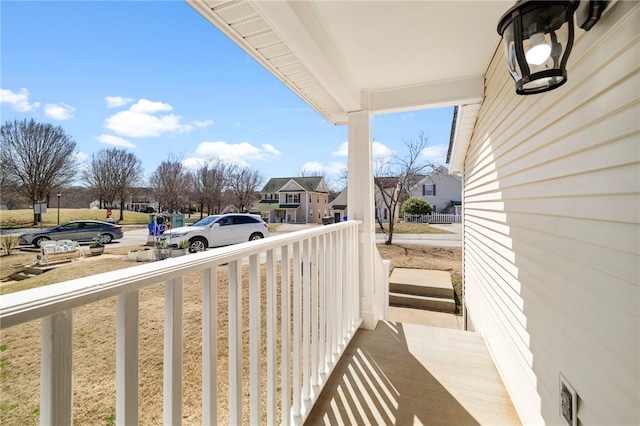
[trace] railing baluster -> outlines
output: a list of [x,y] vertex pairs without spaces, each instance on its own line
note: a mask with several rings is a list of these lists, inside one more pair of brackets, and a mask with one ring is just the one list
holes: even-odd
[[71,309],[50,316],[44,317],[41,324],[41,377],[40,400],[40,425],[72,425],[72,407],[73,399],[72,376],[73,326],[73,313]]
[[301,381],[301,346],[302,305],[301,297],[302,293],[301,276],[301,266],[300,243],[296,241],[293,245],[293,334],[293,338],[292,342],[293,346],[293,416],[299,416],[301,413],[301,394],[302,390]]
[[336,334],[336,343],[338,347],[338,350],[342,350],[341,346],[343,341],[344,333],[344,324],[343,320],[344,316],[344,298],[343,292],[344,276],[343,274],[344,266],[341,260],[343,257],[342,249],[344,246],[344,235],[340,230],[337,233],[336,256],[337,256],[336,263],[336,305],[338,309],[336,322],[338,327]]
[[290,424],[290,388],[290,352],[290,334],[291,330],[290,323],[290,305],[291,301],[290,294],[290,284],[291,280],[290,276],[289,247],[286,245],[281,247],[281,343],[281,404],[281,423],[285,426]]
[[217,424],[217,267],[206,269],[202,272],[202,411],[202,425],[209,425]]
[[349,288],[351,292],[350,308],[351,312],[351,324],[352,336],[356,331],[356,325],[359,314],[359,289],[358,268],[354,267],[358,261],[358,253],[357,228],[354,228],[347,231],[348,237],[347,241],[349,246],[347,252],[350,260],[348,265],[350,265],[349,269],[351,273],[350,280],[350,284]]
[[274,250],[268,250],[266,256],[266,274],[267,308],[266,316],[267,320],[267,401],[266,405],[267,413],[267,424],[272,425],[276,424],[277,397],[276,393],[277,379],[276,375],[277,373],[276,354],[277,336],[276,328],[277,322],[277,292]]
[[318,337],[319,333],[318,326],[318,238],[317,236],[310,239],[311,249],[310,276],[311,286],[311,355],[311,385],[316,387],[319,383],[318,366]]
[[337,263],[338,261],[336,245],[337,247],[337,235],[334,231],[331,236],[332,240],[331,251],[332,266],[330,287],[331,295],[331,314],[330,319],[331,337],[331,350],[330,354],[332,363],[335,358],[335,354],[337,353],[337,345],[338,337],[337,330],[338,314],[339,308],[337,304],[337,273],[338,268]]
[[261,310],[260,308],[261,298],[258,256],[253,255],[249,257],[249,308],[250,324],[249,328],[250,342],[250,401],[249,405],[250,413],[250,423],[257,426],[261,421],[261,394],[260,390],[261,356]]
[[325,246],[326,255],[325,259],[327,264],[324,284],[326,288],[327,307],[326,328],[326,334],[325,363],[328,365],[332,364],[332,338],[333,334],[332,329],[332,323],[334,315],[333,310],[334,302],[332,289],[333,285],[333,269],[334,269],[332,249],[332,233],[325,234],[326,243]]
[[318,341],[319,343],[318,352],[319,374],[324,374],[326,370],[325,342],[326,334],[326,281],[326,254],[325,235],[321,235],[318,240],[318,253],[319,275],[318,280],[319,284],[319,288],[318,292],[319,296],[319,332]]
[[228,308],[229,324],[229,424],[234,425],[238,425],[242,423],[242,304],[241,271],[238,260],[229,263],[229,274],[228,278],[229,284],[229,306]]
[[125,425],[138,424],[139,416],[138,408],[139,392],[139,294],[137,290],[127,293],[118,295],[116,299],[117,310],[116,319],[116,425]]
[[165,282],[165,306],[164,329],[164,383],[163,420],[165,425],[180,425],[182,420],[182,397],[183,333],[182,325],[183,307],[182,302],[183,280],[181,276]]
[[303,265],[302,269],[303,273],[302,301],[303,327],[303,339],[302,343],[303,349],[302,359],[303,365],[303,380],[302,384],[303,388],[303,401],[310,400],[310,359],[309,355],[310,345],[310,279],[311,272],[310,263],[310,239],[306,238],[303,243]]

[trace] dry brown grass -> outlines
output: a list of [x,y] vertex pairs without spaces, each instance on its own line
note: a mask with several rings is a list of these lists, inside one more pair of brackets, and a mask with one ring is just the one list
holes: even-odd
[[[115,299],[108,299],[77,309],[74,313],[74,424],[113,424],[115,409]],[[24,425],[37,424],[39,411],[40,321],[14,327],[4,331],[0,337],[0,425]],[[164,304],[164,284],[157,284],[140,291],[140,424],[156,425],[162,423],[163,326]],[[185,276],[184,287],[184,322],[183,423],[188,424],[201,424],[201,295],[200,274]],[[455,275],[460,273],[461,257],[459,248],[403,246],[378,245],[383,258],[392,260],[392,267],[408,267],[449,270]],[[227,314],[228,285],[225,266],[218,268],[218,356],[219,398],[218,423],[227,424],[227,379],[228,375]],[[48,279],[47,284],[132,266],[136,263],[122,260],[122,255],[132,248],[108,249],[104,252],[115,256],[102,256],[72,263],[42,275]],[[243,346],[248,349],[248,286],[243,284]],[[248,350],[245,350],[243,396],[248,401]],[[4,284],[5,291],[15,291],[28,283]],[[265,294],[264,273],[262,269],[262,296]],[[243,281],[247,280],[246,268],[243,272]],[[263,354],[263,372],[267,356]],[[46,284],[37,281],[33,286]],[[265,308],[263,299],[263,325]],[[12,261],[18,258],[10,255]]]
[[[7,229],[28,228],[33,227],[33,210],[29,209],[19,209],[17,210],[4,210],[0,211],[0,228]],[[106,220],[106,210],[102,209],[82,209],[60,208],[60,224],[72,220]],[[144,224],[148,223],[149,217],[147,213],[134,212],[125,210],[123,213],[123,219],[119,224]],[[56,226],[58,219],[58,210],[55,206],[47,209],[47,213],[42,214],[42,227],[47,227]],[[113,210],[112,214],[115,219],[119,219],[120,214],[119,210]]]

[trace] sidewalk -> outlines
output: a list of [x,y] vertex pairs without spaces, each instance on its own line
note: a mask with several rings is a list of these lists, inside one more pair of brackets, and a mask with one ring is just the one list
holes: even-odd
[[[462,247],[462,224],[458,223],[452,223],[454,224],[430,225],[432,227],[452,232],[451,234],[408,234],[394,233],[393,236],[392,242],[419,245],[426,245],[450,247]],[[387,238],[386,234],[376,234],[376,243],[384,243]]]

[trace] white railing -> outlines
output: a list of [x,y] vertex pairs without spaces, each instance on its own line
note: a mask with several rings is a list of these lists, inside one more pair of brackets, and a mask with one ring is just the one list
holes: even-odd
[[460,223],[462,220],[462,215],[456,214],[435,213],[418,215],[419,214],[410,214],[404,213],[404,222],[430,223],[438,224],[441,223]]
[[[31,321],[42,320],[41,343],[40,424],[72,425],[73,367],[73,309],[116,296],[116,423],[123,425],[137,424],[139,420],[139,291],[154,284],[165,282],[163,418],[164,424],[177,425],[182,422],[183,368],[183,277],[195,273],[201,274],[202,299],[202,424],[216,424],[218,416],[217,338],[218,328],[218,280],[221,272],[228,278],[228,423],[300,424],[304,421],[341,354],[360,324],[358,278],[358,221],[348,221],[152,263],[2,296],[0,300],[0,326],[2,330]],[[249,311],[249,397],[243,401],[242,365],[244,352],[242,314]],[[241,290],[249,286],[249,306],[243,306]],[[266,378],[262,366],[261,352],[266,348]],[[260,311],[264,296],[266,300],[265,322]],[[261,396],[262,386],[266,386],[266,398]]]

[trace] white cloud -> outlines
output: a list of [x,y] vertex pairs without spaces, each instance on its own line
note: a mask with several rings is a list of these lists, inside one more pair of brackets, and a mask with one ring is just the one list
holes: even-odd
[[198,128],[206,127],[212,124],[213,122],[212,120],[208,120],[200,121],[196,120],[189,123],[195,127],[200,127]]
[[55,120],[62,121],[67,120],[73,118],[73,114],[75,110],[75,108],[69,105],[63,103],[57,104],[46,104],[44,107],[44,111],[47,116]]
[[113,135],[103,134],[96,138],[102,143],[113,146],[120,147],[132,148],[136,148],[136,145],[123,138]]
[[82,181],[82,173],[88,169],[89,155],[86,154],[80,151],[76,151],[73,155],[75,157],[78,167],[78,171],[77,171],[75,183],[79,185],[85,185]]
[[212,120],[200,121],[196,121],[189,123],[182,123],[183,117],[175,114],[160,114],[172,110],[172,106],[166,103],[151,101],[144,99],[140,99],[127,110],[118,112],[110,116],[105,119],[105,127],[115,133],[122,136],[134,138],[157,137],[166,134],[175,134],[186,133],[194,129],[194,127],[204,127],[211,124]]
[[334,162],[328,165],[324,165],[318,162],[307,162],[302,165],[301,170],[308,172],[316,172],[320,174],[325,174],[329,175],[336,174],[340,174],[343,170],[347,168],[346,164],[338,162]]
[[[379,142],[373,141],[372,144],[372,152],[374,158],[385,158],[389,157],[394,153],[391,149]],[[332,152],[331,156],[342,157],[348,157],[348,141],[344,141],[346,142],[341,143],[336,150]]]
[[223,141],[210,142],[204,141],[197,148],[194,157],[187,158],[183,163],[192,168],[201,158],[211,158],[216,157],[227,162],[237,164],[244,167],[250,166],[250,162],[255,161],[266,161],[271,160],[281,155],[281,152],[271,145],[265,144],[260,147],[254,146],[247,142],[242,142],[237,144],[233,144]]
[[73,155],[79,163],[84,163],[88,161],[89,157],[90,156],[80,151],[76,151]]
[[318,173],[322,174],[324,171],[324,167],[321,163],[317,162],[307,162],[302,165],[301,170],[305,171],[307,173]]
[[20,112],[27,112],[39,107],[41,102],[29,103],[29,93],[27,89],[21,88],[18,93],[12,91],[7,89],[0,89],[0,102],[6,102],[12,106],[13,110]]
[[281,151],[277,150],[273,145],[269,144],[263,144],[263,147],[264,151],[270,154],[275,156],[279,156],[281,153]]
[[422,158],[435,164],[445,164],[446,160],[447,150],[448,152],[448,146],[444,145],[437,145],[433,146],[429,146],[424,149],[421,153]]
[[137,113],[141,113],[152,114],[158,112],[167,111],[171,111],[173,108],[169,104],[161,102],[151,101],[144,99],[140,99],[137,103],[133,104],[129,110]]
[[121,107],[130,103],[135,99],[131,98],[117,96],[108,96],[104,98],[106,102],[108,107],[111,108]]

